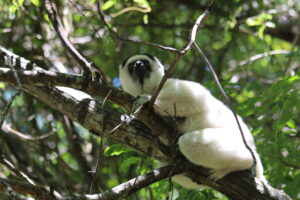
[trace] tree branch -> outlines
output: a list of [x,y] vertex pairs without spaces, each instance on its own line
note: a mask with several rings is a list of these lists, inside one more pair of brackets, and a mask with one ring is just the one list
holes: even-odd
[[[87,60],[73,45],[68,38],[63,27],[59,22],[56,11],[54,9],[50,0],[45,0],[44,3],[45,10],[46,10],[50,20],[55,30],[59,36],[64,46],[77,62],[79,64],[86,75],[92,75],[93,77],[93,72],[96,72],[96,70],[93,66],[93,63],[88,61]],[[100,72],[101,80],[105,82],[105,77],[103,73],[100,69],[101,68],[97,68],[98,72],[99,74]]]
[[4,191],[11,190],[18,193],[28,195],[32,195],[35,199],[40,200],[52,200],[56,198],[48,194],[43,188],[27,183],[19,181],[0,178],[0,191]]
[[151,184],[166,178],[170,176],[178,174],[183,172],[186,166],[184,165],[179,165],[175,167],[170,165],[168,165],[145,174],[141,175],[130,180],[102,193],[89,195],[85,195],[72,197],[63,197],[62,200],[71,200],[69,199],[76,200],[114,200],[124,198],[135,192],[140,189],[145,187]]
[[137,44],[140,44],[149,46],[161,49],[166,51],[178,53],[181,51],[177,49],[172,47],[166,46],[160,44],[150,43],[152,42],[143,41],[135,39],[131,39],[120,36],[109,24],[106,19],[106,17],[101,7],[101,3],[99,1],[97,4],[97,8],[98,14],[100,18],[103,22],[109,31],[113,36],[119,40],[126,42]]
[[60,200],[113,200],[120,199],[126,197],[140,189],[145,187],[151,184],[166,178],[170,176],[178,174],[183,172],[186,166],[184,165],[179,165],[175,167],[170,165],[168,165],[139,176],[134,178],[115,187],[102,193],[96,194],[86,195],[82,195],[67,197],[63,197],[59,195],[55,197],[50,195],[41,187],[22,182],[19,181],[0,178],[0,190],[4,191],[8,189],[8,188],[14,192],[26,195],[30,194],[38,200],[51,200],[55,199]]
[[[9,64],[13,64],[16,69],[22,69],[16,71],[21,81],[27,84],[39,86],[65,86],[84,91],[92,96],[96,96],[104,98],[110,92],[109,99],[125,108],[129,112],[131,112],[134,99],[135,98],[123,91],[116,88],[110,86],[97,80],[91,80],[86,87],[82,87],[82,85],[86,84],[86,79],[83,75],[78,75],[55,72],[46,71],[27,60],[15,54],[0,46],[0,65],[7,67],[0,70],[0,75],[3,80],[14,84],[14,79],[12,79],[12,72],[9,68]],[[142,108],[138,118],[150,127],[153,132],[159,136],[165,138],[169,138],[176,135],[176,131],[161,119],[161,117],[153,112],[152,113],[152,109],[146,108]],[[13,62],[8,62],[9,59]]]
[[191,31],[190,38],[184,48],[178,53],[176,58],[169,68],[165,73],[165,74],[162,78],[159,84],[155,90],[148,104],[149,107],[153,107],[155,101],[159,93],[167,79],[171,76],[177,64],[181,59],[187,52],[195,41],[197,32],[199,28],[199,27],[203,26],[207,18],[215,3],[215,0],[212,0],[211,4],[210,5],[204,12],[204,13],[199,16],[196,21]]
[[[121,118],[122,114],[112,108],[105,106],[100,102],[93,99],[84,99],[80,101],[73,97],[55,88],[49,87],[36,87],[33,81],[35,76],[39,76],[39,72],[35,75],[31,74],[27,71],[17,70],[23,89],[53,108],[57,110],[96,134],[104,133],[108,133],[122,122]],[[221,180],[215,182],[209,179],[209,170],[202,167],[193,165],[184,160],[179,160],[180,165],[185,165],[189,167],[183,172],[193,180],[198,183],[204,184],[216,189],[232,199],[256,200],[275,199],[286,200],[290,199],[284,192],[265,185],[261,182],[253,177],[253,175],[246,171],[232,173],[228,175]],[[106,136],[118,142],[129,146],[147,155],[155,158],[159,160],[168,160],[170,156],[166,146],[158,142],[156,136],[143,124],[136,120],[132,119],[129,123],[124,123],[112,133]],[[56,81],[66,84],[63,80],[63,75],[55,76],[55,74],[48,73],[44,73],[43,85],[56,83],[50,80],[57,78]],[[105,97],[108,91],[102,88],[102,84],[91,85],[86,89],[92,92],[98,90],[97,95]],[[80,76],[67,75],[67,79],[72,87],[79,88],[75,83],[79,84],[81,80]],[[13,80],[13,73],[7,69],[0,74],[0,81],[6,81]],[[110,88],[111,92],[111,100],[126,94],[114,88]],[[2,65],[6,62],[1,62],[6,56],[2,56],[0,51],[0,64]],[[128,100],[128,104],[133,101],[127,96]],[[166,131],[163,126],[160,131]],[[36,85],[42,85],[39,81]],[[117,103],[122,101],[116,99]],[[37,69],[32,71],[36,73]],[[31,76],[32,79],[27,78]],[[123,102],[124,106],[127,104]]]

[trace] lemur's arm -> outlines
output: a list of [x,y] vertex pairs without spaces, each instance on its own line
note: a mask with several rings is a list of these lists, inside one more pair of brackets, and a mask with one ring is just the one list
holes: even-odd
[[210,107],[215,104],[219,104],[206,88],[199,84],[194,82],[176,79],[168,79],[164,85],[157,98],[155,102],[155,106],[154,108],[156,112],[163,116],[169,116],[184,117],[193,115],[197,113],[209,112]]

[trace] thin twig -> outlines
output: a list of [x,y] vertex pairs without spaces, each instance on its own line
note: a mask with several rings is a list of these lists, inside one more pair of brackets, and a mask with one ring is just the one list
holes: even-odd
[[25,134],[13,129],[9,124],[5,123],[3,125],[3,130],[11,133],[15,135],[24,140],[32,141],[43,140],[51,136],[52,134],[53,136],[55,132],[51,132],[47,134],[39,136],[33,137],[29,135]]
[[6,55],[7,57],[6,62],[7,60],[7,65],[9,66],[13,73],[13,76],[15,80],[17,87],[17,91],[11,98],[4,109],[4,113],[3,111],[0,121],[0,130],[4,122],[5,118],[15,98],[21,94],[21,87],[22,87],[20,79],[14,67],[13,62],[13,57]]
[[300,166],[299,165],[291,164],[283,160],[280,160],[280,162],[286,166],[291,167],[289,168],[293,168],[299,170],[300,170]]
[[[89,194],[91,194],[95,183],[96,179],[101,163],[103,155],[103,140],[105,139],[106,135],[105,133],[104,135],[104,123],[105,117],[103,114],[102,123],[102,132],[103,136],[101,138],[99,150],[98,155],[95,171],[94,171],[92,180],[89,191]],[[110,90],[104,99],[102,103],[102,112],[104,115],[104,107],[106,102],[110,95],[112,91],[113,90]]]
[[127,12],[132,11],[137,11],[143,13],[150,13],[151,11],[151,7],[147,8],[133,7],[127,7],[115,13],[112,13],[111,15],[112,17],[116,17],[121,15]]
[[13,190],[9,185],[2,181],[0,183],[0,189],[2,185],[2,187],[4,187],[6,191],[12,199],[12,200],[16,200],[16,194]]
[[108,22],[107,23],[106,17],[101,7],[101,6],[100,2],[97,2],[97,8],[98,14],[101,19],[105,25],[106,27],[113,36],[118,39],[125,42],[128,42],[136,44],[140,44],[149,46],[154,47],[167,51],[175,53],[180,53],[180,50],[177,49],[172,47],[162,45],[144,41],[131,39],[120,36],[115,30],[111,28],[111,24],[110,26]]
[[63,117],[64,121],[64,125],[66,129],[67,133],[68,145],[69,150],[70,148],[70,152],[77,162],[81,171],[80,172],[84,177],[86,183],[90,183],[92,179],[92,176],[88,173],[91,171],[90,168],[89,164],[86,159],[86,157],[83,151],[79,134],[77,134],[76,129],[74,123],[71,119],[64,115]]
[[232,104],[230,100],[226,94],[222,86],[221,85],[217,75],[214,70],[214,69],[212,65],[206,56],[196,42],[193,44],[199,53],[203,58],[209,67],[211,71],[215,81],[225,100],[227,105],[232,112],[237,123],[242,139],[245,146],[249,151],[250,152],[253,159],[253,166],[257,165],[256,164],[256,158],[253,151],[249,146],[246,141],[245,136],[243,132],[242,128],[237,115],[233,108]]
[[207,18],[215,3],[215,0],[212,0],[211,4],[210,5],[204,12],[204,13],[199,16],[194,25],[192,29],[189,41],[187,43],[183,49],[178,53],[176,58],[174,62],[171,65],[162,78],[158,86],[152,95],[148,105],[150,108],[153,107],[155,101],[158,95],[164,84],[167,80],[172,74],[177,64],[190,48],[195,41],[197,32],[199,28],[203,26]]
[[14,192],[26,195],[30,195],[34,198],[38,200],[53,200],[57,199],[44,190],[42,187],[33,185],[31,184],[15,180],[0,178],[0,191],[8,190],[9,188],[9,192]]
[[68,38],[63,27],[60,23],[57,17],[57,14],[52,5],[51,0],[45,0],[44,2],[44,6],[46,10],[50,20],[51,21],[53,26],[60,38],[64,46],[77,62],[79,64],[86,75],[92,75],[92,79],[94,75],[95,74],[92,73],[97,71],[100,75],[103,81],[105,81],[104,77],[105,77],[103,73],[100,68],[97,68],[97,70],[93,67],[94,63],[87,61],[87,60],[73,45]]
[[68,1],[80,14],[88,23],[88,24],[92,25],[92,29],[93,28],[95,33],[97,34],[100,39],[101,37],[101,36],[99,32],[93,24],[89,22],[88,18],[86,16],[78,7],[72,0],[68,0]]
[[33,180],[28,177],[28,175],[27,175],[23,172],[16,168],[10,161],[5,158],[3,154],[1,155],[0,156],[0,163],[1,163],[5,166],[12,172],[16,175],[24,179],[28,182],[33,185],[36,185]]
[[238,63],[240,64],[237,65],[242,66],[255,61],[262,58],[273,55],[284,54],[288,54],[291,52],[287,50],[272,50],[274,51],[266,52],[252,56],[249,58]]
[[123,115],[125,116],[125,119],[111,130],[105,135],[113,134],[117,129],[123,125],[130,123],[133,119],[135,119],[136,114],[140,112],[141,109],[142,111],[143,105],[141,105],[128,116],[127,115]]
[[98,14],[103,22],[110,32],[113,35],[118,39],[124,41],[133,43],[138,44],[142,44],[162,49],[163,50],[169,51],[177,54],[176,58],[164,75],[161,80],[158,86],[152,95],[148,105],[149,108],[153,107],[155,101],[159,93],[167,79],[171,76],[177,64],[190,48],[194,42],[196,38],[196,34],[199,28],[199,27],[203,26],[210,12],[214,6],[215,4],[215,0],[212,0],[211,4],[208,7],[204,12],[204,13],[200,15],[193,26],[189,40],[185,46],[182,50],[179,50],[175,48],[157,44],[147,42],[138,40],[133,40],[126,38],[121,37],[114,29],[112,29],[108,23],[105,18],[105,15],[101,8],[101,4],[97,1],[97,6]]
[[[196,182],[205,184],[222,192],[233,199],[245,199],[264,199],[268,198],[277,199],[291,199],[283,192],[267,186],[263,186],[259,180],[255,179],[256,183],[247,172],[237,172],[229,175],[216,183],[211,181],[207,178],[209,171],[198,166],[192,167],[189,169],[183,169],[186,173],[187,176]],[[78,115],[83,110],[78,108],[79,102],[74,99],[76,98],[71,98],[55,89],[47,87],[42,88],[23,84],[26,91],[45,103],[52,106],[52,108],[58,110],[75,121],[80,121]],[[150,137],[153,140],[148,140],[148,136],[152,133],[142,124],[137,126],[132,123],[131,129],[121,130],[123,134],[112,138],[121,143],[126,144],[149,155],[158,159],[165,160],[163,155],[157,149],[159,148],[153,148],[151,152],[148,152],[149,148],[142,148],[145,147],[160,147],[160,145],[153,142],[154,137]],[[88,114],[84,122],[79,122],[85,127],[89,129],[93,129],[96,133],[102,130],[98,119],[99,115],[99,110]],[[119,123],[115,120],[120,118],[120,112],[118,115],[107,119],[108,121],[107,126],[111,128],[113,125]],[[137,128],[141,125],[142,129],[137,129],[139,134],[147,133],[141,137],[137,137],[138,140],[131,139],[136,135],[131,134],[132,130],[136,130],[133,128]],[[125,139],[121,138],[124,134],[130,137],[131,141],[139,141],[132,144],[128,143]],[[31,194],[31,190],[27,192],[23,190],[14,190],[15,191],[22,194]],[[106,114],[114,115],[118,112],[115,110],[109,110]],[[244,195],[245,187],[251,194],[250,196]],[[131,193],[136,191],[136,188],[129,187]],[[96,194],[88,197],[95,197],[94,200],[100,196]],[[120,191],[120,187],[113,189],[113,191]],[[181,164],[189,164],[185,161],[182,161]],[[173,168],[176,171],[181,165]],[[0,190],[6,190],[4,188],[0,186]],[[26,187],[32,188],[27,183]],[[169,167],[167,175],[169,175],[170,169]],[[112,97],[114,94],[114,89],[111,95]],[[144,146],[139,146],[139,142],[143,145]],[[144,188],[140,184],[139,188]],[[122,191],[124,195],[127,191]],[[84,197],[78,199],[88,199]],[[158,180],[150,180],[155,182]],[[259,188],[257,188],[257,184],[259,184]],[[68,199],[76,199],[71,197]],[[0,177],[0,184],[2,180]],[[89,106],[87,104],[83,106]],[[95,122],[99,122],[96,125]],[[234,190],[231,188],[237,188]],[[53,200],[55,198],[49,198]],[[115,197],[110,199],[116,199]],[[146,182],[144,182],[145,186]]]
[[207,18],[209,13],[210,13],[211,7],[208,7],[204,12],[204,13],[199,16],[194,25],[191,32],[190,39],[188,43],[184,49],[179,53],[184,54],[191,48],[191,47],[194,42],[195,42],[196,36],[197,33],[199,28],[201,28],[201,26],[203,26]]
[[18,89],[17,91],[11,98],[4,109],[3,113],[1,114],[0,127],[1,128],[4,122],[5,118],[5,117],[7,114],[15,98],[20,95],[21,92],[22,91]]
[[[126,197],[140,189],[145,187],[160,180],[167,178],[172,167],[174,166],[168,165],[170,166],[165,166],[158,169],[156,169],[148,173],[135,177],[128,181],[117,186],[102,193],[89,195],[76,196],[72,197],[64,197],[61,199],[65,200],[69,199],[76,200],[103,200],[120,199]],[[186,166],[183,164],[176,166],[172,172],[172,176],[181,173],[185,170]]]

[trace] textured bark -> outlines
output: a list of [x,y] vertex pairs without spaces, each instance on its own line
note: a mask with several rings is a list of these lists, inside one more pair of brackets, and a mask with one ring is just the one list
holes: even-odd
[[47,191],[44,190],[44,189],[37,186],[22,182],[13,180],[11,180],[0,178],[0,191],[7,191],[11,193],[13,197],[13,192],[17,192],[17,193],[30,195],[33,197],[37,200],[53,200],[54,198],[53,196],[49,195]]
[[[163,122],[159,122],[160,118],[151,111],[146,109],[142,110],[140,119],[150,127],[152,131],[145,125],[139,121],[134,119],[125,123],[120,118],[125,115],[103,104],[103,103],[94,99],[87,99],[79,100],[72,96],[53,87],[43,87],[35,85],[59,85],[67,86],[79,89],[84,78],[80,76],[67,74],[47,72],[40,69],[36,70],[26,71],[19,69],[27,66],[29,62],[19,58],[22,62],[17,62],[17,56],[6,50],[0,49],[0,67],[12,67],[19,68],[18,76],[24,90],[63,114],[90,130],[95,134],[103,135],[118,142],[129,146],[147,155],[163,161],[170,160],[171,155],[169,148],[157,140],[157,136],[161,133],[168,134],[171,138],[174,131],[172,128],[165,126]],[[184,169],[184,173],[198,183],[204,184],[216,189],[232,199],[241,200],[261,200],[270,199],[285,200],[290,199],[284,192],[263,184],[252,176],[248,170],[232,173],[216,183],[209,178],[209,170],[205,168],[193,165],[181,158],[182,159],[175,160],[175,164],[188,167]],[[82,89],[92,95],[96,95],[104,98],[106,96],[112,101],[119,104],[130,111],[132,101],[132,97],[119,90],[96,81],[88,84],[87,87]],[[0,69],[0,81],[15,82],[13,74],[9,69]],[[133,190],[137,188],[129,187]],[[121,195],[118,198],[125,197]],[[114,128],[116,130],[111,132]]]

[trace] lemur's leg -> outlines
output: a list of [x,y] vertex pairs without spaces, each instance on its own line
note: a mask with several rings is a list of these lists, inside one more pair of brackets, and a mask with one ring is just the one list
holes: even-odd
[[[180,150],[185,157],[192,163],[213,169],[212,178],[216,179],[220,179],[230,172],[235,171],[246,169],[252,167],[253,161],[251,154],[244,144],[240,135],[237,131],[235,133],[233,130],[224,128],[208,128],[197,131],[186,133],[180,137],[178,142]],[[255,149],[252,150],[255,152]]]

